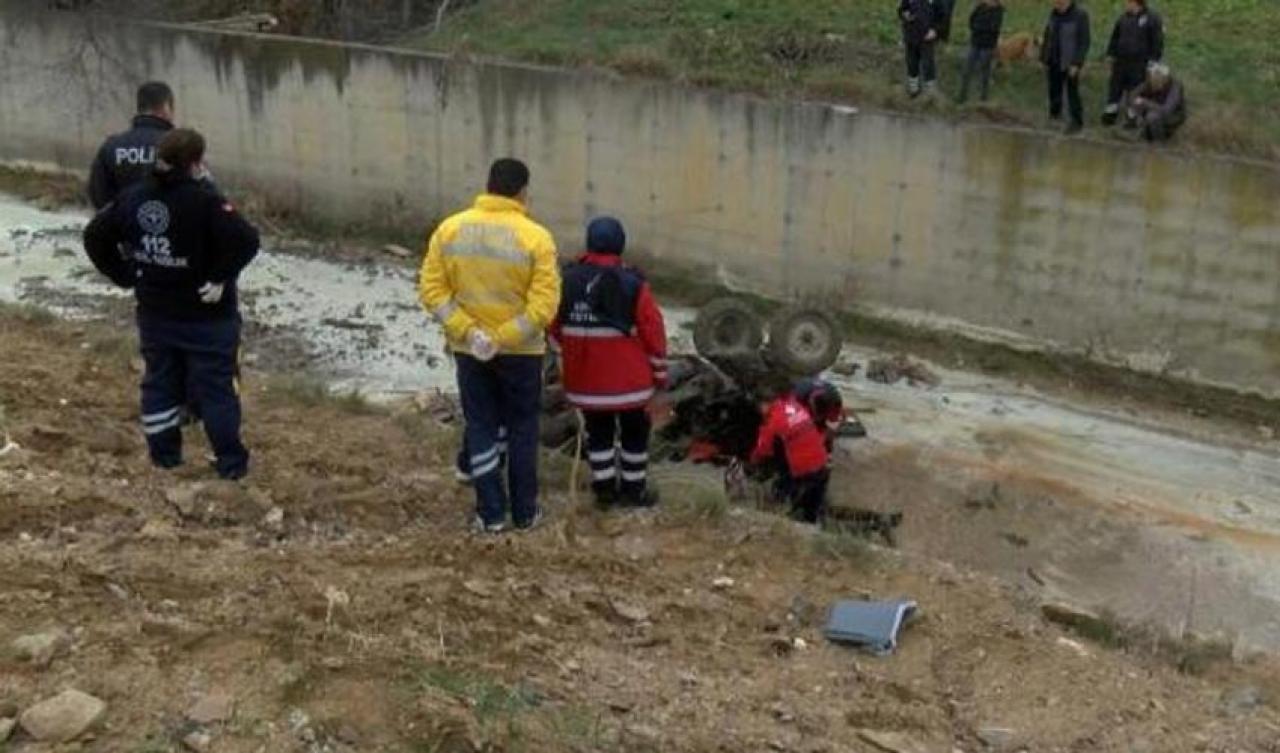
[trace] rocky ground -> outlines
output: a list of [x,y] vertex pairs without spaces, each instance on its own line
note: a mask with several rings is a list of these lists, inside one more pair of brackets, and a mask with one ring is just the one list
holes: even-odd
[[[470,496],[448,477],[454,431],[414,405],[378,408],[355,399],[333,399],[304,380],[252,371],[246,375],[247,437],[258,457],[253,476],[243,486],[215,482],[203,461],[203,441],[191,433],[191,465],[174,475],[149,469],[136,428],[137,364],[127,337],[104,325],[59,323],[25,308],[0,312],[0,401],[4,428],[18,446],[0,456],[0,734],[5,753],[69,751],[795,751],[799,753],[1005,751],[1280,751],[1280,714],[1270,705],[1280,687],[1273,663],[1139,641],[1105,619],[1045,614],[1040,603],[1017,590],[921,556],[883,549],[847,535],[816,533],[763,511],[729,505],[714,484],[683,470],[667,470],[667,504],[654,514],[601,515],[550,492],[548,524],[532,534],[481,540],[464,531]],[[820,635],[825,611],[834,599],[866,597],[913,597],[924,610],[895,655],[879,659],[828,643]],[[566,489],[564,461],[548,461],[547,488]],[[876,462],[863,458],[859,472],[874,475]]]

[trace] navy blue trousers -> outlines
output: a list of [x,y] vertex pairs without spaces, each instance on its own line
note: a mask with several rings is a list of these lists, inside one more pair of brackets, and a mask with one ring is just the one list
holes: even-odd
[[216,457],[215,467],[221,478],[236,479],[246,476],[249,466],[249,453],[240,439],[242,414],[237,381],[237,365],[241,326],[239,317],[209,321],[186,321],[139,314],[138,323],[145,372],[141,387],[142,421],[152,463],[164,468],[173,468],[183,463],[181,424],[184,407],[190,403],[198,407],[207,435]]
[[[469,459],[469,469],[476,495],[477,516],[487,525],[505,522],[509,507],[512,520],[518,528],[532,523],[538,511],[538,435],[542,388],[542,356],[501,355],[486,364],[467,355],[457,354],[457,378],[466,425],[465,444]],[[503,479],[501,432],[506,427],[507,457],[505,484]]]

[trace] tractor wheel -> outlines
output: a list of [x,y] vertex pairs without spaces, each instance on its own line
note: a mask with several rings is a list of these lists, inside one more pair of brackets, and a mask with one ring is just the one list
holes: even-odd
[[815,377],[836,363],[843,345],[838,322],[829,314],[816,308],[802,307],[789,307],[778,312],[770,321],[768,350],[771,362],[777,364],[796,376]]
[[694,328],[694,343],[699,355],[709,358],[757,353],[764,340],[762,320],[745,302],[734,298],[720,298],[712,301],[700,309]]

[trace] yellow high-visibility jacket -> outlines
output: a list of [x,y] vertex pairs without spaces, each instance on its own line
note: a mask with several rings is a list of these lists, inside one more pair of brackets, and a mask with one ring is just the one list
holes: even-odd
[[472,208],[447,218],[432,235],[428,243],[419,283],[420,298],[427,311],[443,325],[452,351],[469,354],[467,335],[475,327],[480,327],[494,339],[503,355],[541,355],[546,351],[545,330],[554,319],[560,303],[561,283],[554,239],[548,231],[528,217],[526,207],[518,200],[484,193],[477,198]]

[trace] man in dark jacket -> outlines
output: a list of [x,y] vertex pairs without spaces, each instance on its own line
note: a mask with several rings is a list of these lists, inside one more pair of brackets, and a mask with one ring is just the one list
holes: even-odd
[[1087,12],[1074,0],[1053,0],[1053,7],[1044,31],[1041,59],[1046,68],[1049,93],[1050,117],[1056,120],[1062,117],[1064,89],[1069,109],[1070,119],[1066,127],[1066,133],[1073,134],[1082,130],[1084,115],[1079,86],[1081,74],[1091,45],[1090,22]]
[[155,147],[163,136],[173,129],[175,103],[172,89],[164,82],[149,82],[142,85],[137,92],[137,112],[128,131],[109,137],[100,148],[91,166],[88,192],[93,207],[98,211],[114,200],[121,191],[151,175],[155,157]]
[[1147,69],[1151,63],[1160,61],[1163,57],[1164,37],[1163,23],[1159,15],[1150,9],[1146,0],[1126,0],[1125,11],[1115,24],[1106,53],[1111,65],[1108,96],[1102,119],[1104,125],[1114,125],[1118,119],[1122,100],[1145,81]]
[[907,68],[907,92],[913,98],[925,91],[931,91],[936,84],[936,47],[939,37],[938,26],[943,16],[935,5],[936,0],[899,0],[898,14],[901,21]]
[[628,507],[650,507],[657,503],[657,493],[647,484],[651,423],[647,408],[657,389],[665,384],[667,376],[667,344],[664,320],[647,281],[639,271],[622,263],[626,240],[624,228],[614,217],[600,217],[589,223],[585,255],[565,269],[560,309],[551,329],[552,340],[559,346],[566,399],[584,414],[587,437],[587,448],[597,506],[604,510],[617,504]]
[[1005,9],[1001,0],[979,0],[970,16],[970,48],[959,95],[959,102],[963,103],[967,100],[970,81],[975,74],[979,75],[981,87],[980,99],[986,102],[989,92],[989,84],[995,53],[1002,28]]
[[222,479],[241,479],[248,471],[249,453],[240,440],[241,409],[236,381],[240,331],[236,286],[239,274],[259,251],[259,233],[224,199],[195,177],[201,170],[205,149],[204,137],[192,130],[179,129],[168,132],[157,145],[153,177],[126,189],[91,220],[84,234],[85,247],[96,268],[120,287],[135,290],[139,332],[145,368],[141,391],[142,423],[152,462],[162,468],[174,468],[182,464],[181,408],[191,399],[199,406],[216,460],[215,469]]
[[1151,142],[1168,141],[1187,119],[1187,107],[1184,86],[1172,76],[1169,67],[1160,63],[1153,63],[1148,70],[1146,82],[1133,92],[1130,111],[1134,126],[1140,128],[1144,138]]

